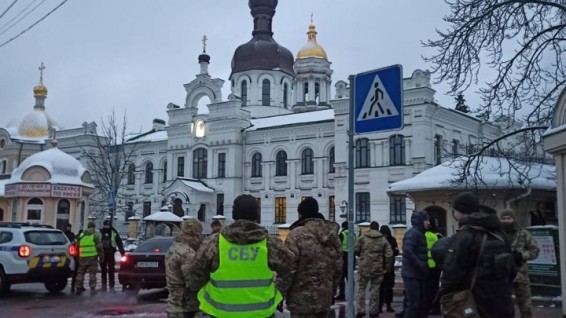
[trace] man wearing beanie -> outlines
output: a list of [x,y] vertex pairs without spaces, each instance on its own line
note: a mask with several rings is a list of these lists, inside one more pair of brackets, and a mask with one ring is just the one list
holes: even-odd
[[181,231],[175,238],[165,257],[167,288],[169,292],[169,296],[167,300],[167,318],[193,318],[199,310],[199,303],[195,292],[186,291],[186,283],[191,274],[190,269],[190,264],[194,261],[196,254],[201,242],[202,226],[199,220],[193,219],[188,219],[181,224]]
[[[190,269],[191,274],[187,280],[187,287],[193,291],[198,291],[198,297],[201,311],[213,317],[219,317],[264,318],[273,316],[278,305],[289,288],[294,272],[294,254],[289,251],[278,238],[269,235],[266,229],[256,223],[258,216],[258,208],[256,198],[247,194],[238,196],[234,201],[232,212],[233,223],[222,228],[220,232],[212,235],[202,244]],[[274,271],[278,277],[274,283]]]
[[459,229],[450,239],[450,245],[443,263],[439,296],[443,307],[451,304],[450,293],[470,289],[471,279],[476,274],[475,284],[471,290],[477,306],[478,315],[483,318],[514,318],[514,307],[512,299],[512,287],[511,282],[515,276],[513,260],[509,243],[501,229],[501,225],[496,215],[483,212],[480,206],[477,196],[471,192],[464,192],[455,196],[452,201],[454,219],[458,222]]
[[290,232],[285,241],[285,245],[295,256],[295,274],[290,288],[286,296],[286,303],[292,317],[298,317],[327,318],[332,304],[335,291],[342,273],[342,261],[340,243],[338,236],[338,224],[325,220],[319,212],[318,202],[313,197],[307,197],[298,206],[299,219],[291,225]]
[[500,217],[501,225],[503,230],[511,242],[511,246],[512,252],[519,270],[513,282],[514,291],[519,309],[521,318],[533,318],[531,300],[530,283],[527,271],[527,261],[532,260],[537,258],[539,253],[539,248],[532,236],[526,229],[520,227],[517,222],[515,212],[509,209],[501,212]]
[[355,246],[355,254],[360,257],[358,275],[359,273],[359,281],[356,300],[357,306],[357,312],[356,317],[365,317],[366,291],[367,284],[370,284],[369,313],[370,318],[378,317],[380,313],[379,301],[380,288],[385,273],[393,271],[391,264],[393,264],[393,251],[387,240],[379,230],[379,223],[375,221],[370,223],[370,229],[360,237]]

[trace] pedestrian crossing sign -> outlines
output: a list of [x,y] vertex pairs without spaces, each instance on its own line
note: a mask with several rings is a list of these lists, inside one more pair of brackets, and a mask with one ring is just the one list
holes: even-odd
[[366,133],[395,130],[403,128],[403,100],[402,69],[402,65],[394,65],[388,67],[362,73],[356,75],[354,81],[354,134]]

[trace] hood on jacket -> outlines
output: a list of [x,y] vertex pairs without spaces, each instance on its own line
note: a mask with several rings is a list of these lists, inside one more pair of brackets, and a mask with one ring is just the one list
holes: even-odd
[[369,229],[371,230],[369,230],[363,234],[365,236],[373,239],[383,237],[385,236],[380,232],[377,230]]
[[237,244],[250,244],[258,242],[264,239],[268,236],[267,230],[263,227],[254,222],[246,220],[240,219],[229,225],[222,228],[220,232],[226,239],[232,243]]
[[175,237],[175,241],[178,242],[189,244],[189,246],[195,250],[197,250],[201,243],[202,225],[199,220],[195,219],[189,219],[184,221],[181,225],[181,232]]
[[91,235],[95,232],[95,228],[89,228],[91,227],[87,228],[82,232],[85,235]]
[[461,227],[465,225],[477,226],[482,227],[490,231],[501,230],[501,225],[500,221],[497,216],[498,215],[483,213],[485,212],[475,212],[465,217],[460,220],[459,225]]
[[289,229],[292,230],[300,226],[303,226],[308,220],[315,219],[325,220],[324,216],[320,213],[318,213],[311,217],[301,217],[291,225]]
[[321,219],[315,218],[305,219],[304,225],[305,229],[314,235],[319,242],[323,245],[331,245],[338,240],[339,240],[338,236],[339,226],[334,222],[328,221]]
[[424,234],[426,230],[424,226],[424,221],[429,218],[428,214],[424,211],[415,211],[414,213],[413,211],[411,218],[411,222],[412,226],[420,232]]

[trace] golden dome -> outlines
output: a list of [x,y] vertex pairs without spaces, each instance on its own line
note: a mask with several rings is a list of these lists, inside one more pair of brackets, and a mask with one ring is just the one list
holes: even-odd
[[315,29],[315,25],[311,23],[309,26],[309,31],[307,32],[308,36],[308,41],[306,45],[297,53],[297,59],[312,58],[320,58],[327,59],[327,55],[324,49],[317,43],[316,36],[317,33]]
[[42,84],[41,83],[35,86],[34,86],[33,90],[34,96],[47,96],[48,91],[46,87]]

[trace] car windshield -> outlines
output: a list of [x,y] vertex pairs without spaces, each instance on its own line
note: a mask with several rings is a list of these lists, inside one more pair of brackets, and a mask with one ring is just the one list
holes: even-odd
[[26,242],[37,245],[64,245],[68,243],[67,239],[63,233],[59,231],[28,231],[24,233]]
[[135,251],[136,252],[144,252],[165,253],[169,249],[173,242],[173,241],[172,237],[171,239],[154,239],[143,242]]

